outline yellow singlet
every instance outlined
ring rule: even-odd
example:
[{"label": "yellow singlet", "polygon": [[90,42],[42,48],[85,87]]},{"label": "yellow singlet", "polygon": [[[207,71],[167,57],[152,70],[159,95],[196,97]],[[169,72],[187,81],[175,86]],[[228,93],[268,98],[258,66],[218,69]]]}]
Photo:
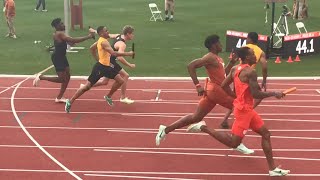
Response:
[{"label": "yellow singlet", "polygon": [[106,66],[110,66],[110,55],[111,57],[110,53],[103,49],[101,43],[105,41],[109,41],[107,39],[100,37],[98,40],[97,47],[98,51],[99,61],[101,64]]}]

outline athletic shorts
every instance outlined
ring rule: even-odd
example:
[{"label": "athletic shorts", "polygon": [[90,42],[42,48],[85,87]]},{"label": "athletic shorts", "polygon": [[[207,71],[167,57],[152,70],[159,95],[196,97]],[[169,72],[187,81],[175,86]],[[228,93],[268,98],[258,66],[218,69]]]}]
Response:
[{"label": "athletic shorts", "polygon": [[257,113],[256,111],[252,109],[248,110],[240,110],[236,108],[234,108],[234,114],[235,120],[232,127],[232,132],[233,134],[242,138],[243,138],[248,130],[249,129],[251,129],[257,133],[264,124],[263,120],[261,118]]},{"label": "athletic shorts", "polygon": [[114,70],[118,73],[122,70],[122,68],[116,61],[112,61],[111,63],[113,66]]},{"label": "athletic shorts", "polygon": [[116,72],[115,69],[109,66],[105,66],[97,62],[92,69],[92,71],[89,77],[88,76],[88,80],[93,86],[101,77],[105,77],[110,79],[114,79],[115,77],[119,72]]},{"label": "athletic shorts", "polygon": [[233,108],[233,104],[234,98],[228,95],[221,87],[222,86],[212,83],[208,83],[206,87],[206,93],[200,100],[198,106],[202,109],[208,111],[212,110],[216,105],[217,104],[218,104],[226,108],[231,109]]},{"label": "athletic shorts", "polygon": [[63,56],[59,57],[53,54],[52,53],[51,59],[56,71],[56,72],[60,72],[65,71],[66,68],[69,67],[69,64],[66,56]]}]

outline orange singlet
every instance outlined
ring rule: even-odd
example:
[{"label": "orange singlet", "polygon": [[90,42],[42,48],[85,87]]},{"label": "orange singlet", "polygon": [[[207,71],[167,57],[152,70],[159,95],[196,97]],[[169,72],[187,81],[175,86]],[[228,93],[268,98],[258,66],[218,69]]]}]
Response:
[{"label": "orange singlet", "polygon": [[219,65],[217,66],[219,67],[206,66],[206,71],[210,80],[205,85],[205,89],[206,93],[200,100],[199,104],[199,108],[208,112],[212,110],[215,106],[217,104],[218,104],[229,109],[232,109],[233,105],[232,104],[234,99],[230,96],[221,88],[221,84],[225,78],[224,62],[223,61],[219,56],[215,55]]},{"label": "orange singlet", "polygon": [[240,80],[239,76],[242,70],[248,67],[250,68],[251,67],[247,64],[242,64],[238,65],[235,71],[234,78],[234,82],[235,90],[237,98],[233,101],[234,107],[234,114],[235,120],[232,127],[232,133],[242,138],[243,138],[249,128],[256,132],[262,127],[264,123],[261,118],[256,112],[253,108],[253,104],[254,100],[250,90],[249,84],[245,83]]}]

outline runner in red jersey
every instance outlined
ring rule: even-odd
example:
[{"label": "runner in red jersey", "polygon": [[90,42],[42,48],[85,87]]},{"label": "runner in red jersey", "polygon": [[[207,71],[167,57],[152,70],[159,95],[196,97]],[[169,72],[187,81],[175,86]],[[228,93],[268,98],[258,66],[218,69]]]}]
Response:
[{"label": "runner in red jersey", "polygon": [[241,47],[237,53],[242,62],[241,64],[232,68],[231,72],[228,76],[222,83],[222,88],[229,88],[230,83],[234,82],[236,95],[237,98],[233,101],[234,107],[234,112],[235,120],[232,127],[232,135],[226,132],[218,132],[207,127],[204,121],[192,125],[188,127],[188,132],[204,132],[210,135],[222,143],[233,148],[238,146],[242,141],[242,140],[249,128],[255,132],[262,136],[261,143],[264,152],[268,163],[270,176],[286,176],[291,171],[281,169],[275,166],[273,156],[269,130],[265,126],[261,118],[253,108],[254,98],[258,99],[262,99],[273,96],[279,99],[285,96],[282,92],[262,92],[257,81],[257,72],[249,66],[253,65],[257,61],[253,50],[247,47]]},{"label": "runner in red jersey", "polygon": [[[234,97],[229,96],[221,87],[221,84],[225,78],[226,72],[230,72],[230,70],[237,60],[234,58],[230,61],[225,69],[223,60],[218,55],[222,50],[222,46],[217,35],[212,35],[207,37],[204,43],[209,52],[201,58],[193,61],[188,65],[188,70],[190,75],[197,90],[199,96],[202,96],[197,107],[196,111],[192,114],[187,115],[178,120],[169,126],[160,125],[158,133],[156,137],[156,145],[159,146],[160,145],[160,141],[164,139],[167,134],[175,130],[191,124],[199,122],[218,104],[226,108],[231,109],[233,108],[233,104]],[[205,67],[210,80],[206,84],[204,89],[199,83],[196,72],[196,68]],[[239,143],[236,149],[237,150],[245,154],[250,154],[254,152],[243,145]],[[232,90],[229,87],[230,95]]]}]

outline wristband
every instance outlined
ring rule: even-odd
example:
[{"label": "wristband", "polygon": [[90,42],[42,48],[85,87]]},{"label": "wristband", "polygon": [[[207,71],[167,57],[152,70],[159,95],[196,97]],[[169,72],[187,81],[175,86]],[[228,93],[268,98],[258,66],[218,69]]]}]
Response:
[{"label": "wristband", "polygon": [[201,87],[201,85],[199,83],[194,86],[198,87]]}]

